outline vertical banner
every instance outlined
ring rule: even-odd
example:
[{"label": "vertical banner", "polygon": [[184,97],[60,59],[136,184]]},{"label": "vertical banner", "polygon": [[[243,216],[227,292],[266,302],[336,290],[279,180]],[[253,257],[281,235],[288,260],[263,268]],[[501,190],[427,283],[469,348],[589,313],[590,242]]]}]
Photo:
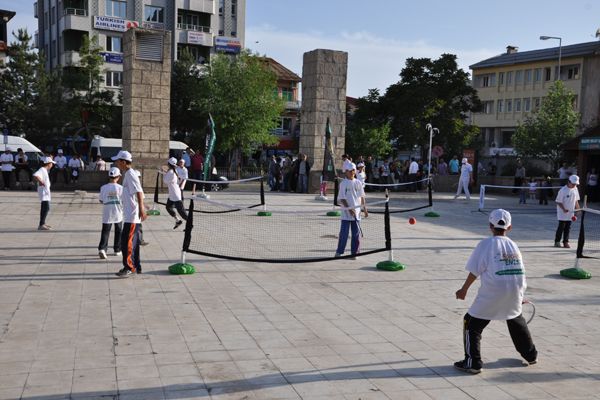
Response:
[{"label": "vertical banner", "polygon": [[215,125],[211,115],[209,113],[208,128],[206,139],[205,149],[204,166],[204,170],[203,172],[204,180],[210,180],[211,173],[213,166],[211,161],[215,143],[216,141]]},{"label": "vertical banner", "polygon": [[322,181],[334,181],[336,176],[335,169],[334,159],[333,146],[331,135],[332,135],[329,118],[327,118],[325,137],[324,161],[323,165],[322,176]]}]

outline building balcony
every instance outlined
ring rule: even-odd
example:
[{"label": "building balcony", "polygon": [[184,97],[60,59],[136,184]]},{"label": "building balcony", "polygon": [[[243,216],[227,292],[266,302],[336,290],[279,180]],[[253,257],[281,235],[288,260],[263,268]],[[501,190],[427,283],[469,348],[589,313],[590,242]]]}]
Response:
[{"label": "building balcony", "polygon": [[64,17],[59,21],[61,30],[70,30],[87,31],[91,30],[91,21],[88,15],[88,11],[84,9],[70,8],[64,8]]},{"label": "building balcony", "polygon": [[176,0],[176,8],[181,9],[192,11],[207,13],[211,14],[215,14],[216,0]]},{"label": "building balcony", "polygon": [[208,33],[212,33],[212,31],[210,27],[205,26],[188,24],[178,23],[177,25],[177,29],[182,30],[194,31]]},{"label": "building balcony", "polygon": [[63,52],[60,59],[61,61],[61,65],[66,66],[79,66],[81,59],[79,52],[70,50],[68,50]]},{"label": "building balcony", "polygon": [[286,101],[285,106],[286,109],[289,110],[300,110],[301,108],[301,101],[295,100],[297,101]]},{"label": "building balcony", "polygon": [[84,9],[74,8],[64,8],[64,15],[69,15],[84,16],[88,16],[88,10]]}]

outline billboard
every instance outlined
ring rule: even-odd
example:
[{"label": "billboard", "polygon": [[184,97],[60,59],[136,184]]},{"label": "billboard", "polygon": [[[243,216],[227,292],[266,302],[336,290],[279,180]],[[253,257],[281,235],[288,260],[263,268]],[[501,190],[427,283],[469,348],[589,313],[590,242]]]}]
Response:
[{"label": "billboard", "polygon": [[232,54],[239,54],[241,50],[241,41],[237,38],[228,37],[220,36],[216,36],[215,39],[215,45],[216,51]]}]

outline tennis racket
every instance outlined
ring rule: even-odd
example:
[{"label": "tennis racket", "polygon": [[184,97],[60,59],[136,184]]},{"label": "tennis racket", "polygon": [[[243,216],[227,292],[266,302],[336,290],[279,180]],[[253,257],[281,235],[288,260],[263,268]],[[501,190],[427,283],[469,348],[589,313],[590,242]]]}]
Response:
[{"label": "tennis racket", "polygon": [[364,238],[364,235],[361,227],[360,220],[357,219],[357,217],[355,217],[355,221],[356,223],[361,237]]},{"label": "tennis racket", "polygon": [[522,314],[528,324],[532,321],[535,316],[536,312],[536,308],[534,303],[525,297],[522,302]]}]

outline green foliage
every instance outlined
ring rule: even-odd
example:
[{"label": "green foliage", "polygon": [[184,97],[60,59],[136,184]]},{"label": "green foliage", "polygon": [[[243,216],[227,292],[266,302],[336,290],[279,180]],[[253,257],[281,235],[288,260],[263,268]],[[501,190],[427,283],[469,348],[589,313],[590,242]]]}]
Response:
[{"label": "green foliage", "polygon": [[389,139],[390,127],[390,123],[385,123],[379,126],[364,127],[347,131],[346,140],[346,153],[356,156],[359,155],[371,155],[377,157],[383,157],[389,155],[393,149]]},{"label": "green foliage", "polygon": [[180,56],[173,66],[173,71],[171,83],[171,129],[183,133],[191,133],[195,143],[190,143],[194,149],[199,148],[203,142],[203,137],[206,125],[206,118],[203,118],[198,109],[198,98],[202,95],[200,87],[200,68],[205,68],[196,66],[196,60],[188,49],[185,47]]},{"label": "green foliage", "polygon": [[[258,57],[243,52],[237,57],[233,58],[226,55],[218,54],[212,57],[210,65],[205,75],[200,81],[200,92],[196,100],[199,112],[204,115],[212,114],[216,126],[217,138],[217,151],[230,151],[234,150],[249,153],[264,144],[269,145],[277,144],[278,139],[270,132],[276,128],[280,116],[284,109],[284,101],[273,94],[277,87],[276,77],[274,73],[267,69]],[[200,126],[206,126],[202,122]]]},{"label": "green foliage", "polygon": [[580,117],[573,107],[574,93],[565,88],[563,81],[557,81],[552,85],[539,110],[527,118],[517,129],[513,138],[513,143],[519,155],[548,161],[552,164],[553,170],[562,156],[562,150],[561,145],[575,136]]},{"label": "green foliage", "polygon": [[411,58],[407,59],[405,68],[401,72],[399,82],[390,86],[380,101],[382,109],[377,112],[391,120],[391,136],[398,149],[411,149],[416,145],[424,149],[428,146],[429,134],[425,127],[429,123],[438,128],[441,133],[434,138],[434,145],[441,145],[447,154],[458,153],[466,146],[473,144],[479,134],[479,129],[465,123],[468,113],[479,109],[481,105],[475,89],[469,83],[469,74],[458,68],[455,55],[443,53],[437,61],[426,58],[415,59]]}]

